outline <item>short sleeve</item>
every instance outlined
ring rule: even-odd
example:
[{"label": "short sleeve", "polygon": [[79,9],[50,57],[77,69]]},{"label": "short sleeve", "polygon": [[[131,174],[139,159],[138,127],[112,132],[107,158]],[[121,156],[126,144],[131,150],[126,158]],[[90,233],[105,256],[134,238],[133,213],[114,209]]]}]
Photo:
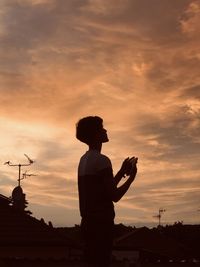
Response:
[{"label": "short sleeve", "polygon": [[97,172],[100,172],[105,169],[112,169],[112,165],[110,160],[107,156],[103,155],[100,155],[102,156],[98,158],[97,168]]}]

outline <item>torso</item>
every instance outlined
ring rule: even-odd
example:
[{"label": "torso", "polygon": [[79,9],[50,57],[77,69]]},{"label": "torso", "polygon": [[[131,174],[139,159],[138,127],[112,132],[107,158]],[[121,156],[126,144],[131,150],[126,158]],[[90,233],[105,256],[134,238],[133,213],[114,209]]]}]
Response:
[{"label": "torso", "polygon": [[107,195],[105,188],[105,180],[103,176],[102,178],[101,172],[105,170],[109,172],[109,179],[113,179],[112,170],[112,166],[109,158],[102,154],[96,150],[89,150],[81,157],[78,169],[78,179],[79,199],[80,211],[82,218],[90,217],[100,219],[114,219],[114,206],[112,202],[111,196]]}]

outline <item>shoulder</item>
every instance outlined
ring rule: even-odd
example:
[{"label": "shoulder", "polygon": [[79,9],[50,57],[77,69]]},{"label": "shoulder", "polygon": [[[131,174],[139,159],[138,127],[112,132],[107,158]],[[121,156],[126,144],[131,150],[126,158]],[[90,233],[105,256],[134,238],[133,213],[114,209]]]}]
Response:
[{"label": "shoulder", "polygon": [[112,164],[110,159],[105,155],[101,154],[100,153],[97,159],[98,169],[99,170],[104,170],[102,169],[112,168]]}]

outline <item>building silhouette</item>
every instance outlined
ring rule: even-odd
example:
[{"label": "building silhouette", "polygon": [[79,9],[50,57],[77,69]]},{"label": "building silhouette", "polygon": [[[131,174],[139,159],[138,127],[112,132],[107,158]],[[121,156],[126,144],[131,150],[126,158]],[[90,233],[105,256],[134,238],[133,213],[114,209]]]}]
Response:
[{"label": "building silhouette", "polygon": [[[61,266],[57,263],[60,261],[69,261],[81,256],[80,245],[69,238],[58,233],[51,223],[45,223],[44,219],[39,220],[32,216],[30,211],[26,210],[28,203],[20,185],[14,188],[12,193],[12,197],[7,197],[1,194],[0,195],[0,266],[21,266],[23,261],[25,265],[32,263],[37,260],[43,262],[40,266],[44,266],[44,261],[51,260],[48,266]],[[55,265],[52,265],[54,261]],[[35,264],[30,266],[36,266]]]}]

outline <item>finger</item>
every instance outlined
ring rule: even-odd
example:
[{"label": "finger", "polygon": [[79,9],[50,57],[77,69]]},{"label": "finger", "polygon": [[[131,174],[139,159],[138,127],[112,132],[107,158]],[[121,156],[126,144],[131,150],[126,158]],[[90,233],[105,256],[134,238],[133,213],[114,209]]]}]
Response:
[{"label": "finger", "polygon": [[122,162],[125,163],[129,161],[129,157],[127,158]]},{"label": "finger", "polygon": [[136,160],[137,162],[138,158],[134,156],[134,157],[131,158],[130,161],[135,161]]},{"label": "finger", "polygon": [[134,158],[133,163],[134,164],[136,164],[138,160],[138,158]]},{"label": "finger", "polygon": [[135,159],[135,157],[134,156],[130,158],[129,161],[131,161]]}]

